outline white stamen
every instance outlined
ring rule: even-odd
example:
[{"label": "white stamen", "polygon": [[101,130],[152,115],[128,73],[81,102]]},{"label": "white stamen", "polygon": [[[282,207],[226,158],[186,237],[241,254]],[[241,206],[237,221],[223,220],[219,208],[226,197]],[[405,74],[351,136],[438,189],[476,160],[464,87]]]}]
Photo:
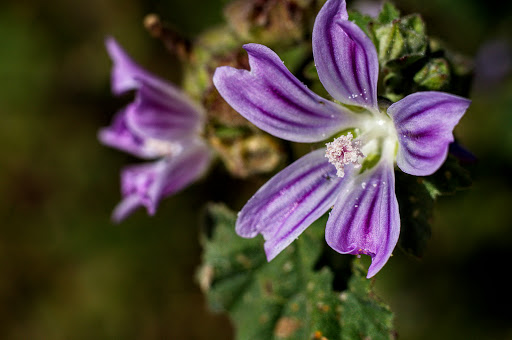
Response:
[{"label": "white stamen", "polygon": [[364,158],[365,156],[361,151],[361,141],[357,140],[353,140],[353,136],[350,132],[345,136],[341,136],[337,138],[332,142],[326,143],[327,148],[325,156],[329,161],[332,164],[337,168],[337,177],[344,177],[344,166],[350,163],[355,165],[353,166],[357,168],[361,167],[359,160],[360,158]]}]

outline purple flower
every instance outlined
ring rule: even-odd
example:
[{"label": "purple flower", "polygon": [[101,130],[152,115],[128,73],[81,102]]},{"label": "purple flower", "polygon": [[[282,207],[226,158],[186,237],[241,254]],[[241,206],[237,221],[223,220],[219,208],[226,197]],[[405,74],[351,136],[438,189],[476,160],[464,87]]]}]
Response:
[{"label": "purple flower", "polygon": [[[312,223],[332,207],[326,228],[326,241],[334,249],[343,254],[368,254],[373,258],[367,277],[373,277],[386,263],[398,241],[400,225],[398,205],[395,193],[394,163],[406,173],[419,176],[433,174],[446,159],[449,144],[453,141],[452,131],[470,104],[467,99],[441,92],[421,92],[412,94],[388,107],[379,104],[377,100],[378,60],[376,50],[371,41],[357,25],[349,21],[344,0],[328,0],[317,17],[313,32],[313,53],[320,80],[330,95],[342,105],[322,98],[309,90],[287,70],[283,63],[273,51],[263,45],[249,44],[244,46],[249,56],[251,71],[222,67],[216,70],[213,81],[221,95],[232,107],[258,127],[278,137],[295,142],[319,142],[329,137],[334,140],[325,147],[307,154],[277,174],[258,190],[240,212],[236,226],[237,233],[245,238],[263,234],[267,259],[271,260],[293,241]],[[344,105],[359,106],[365,110],[356,114]],[[350,133],[342,134],[351,128],[356,138]]]},{"label": "purple flower", "polygon": [[182,92],[174,86],[143,69],[132,60],[113,38],[106,38],[106,48],[113,61],[111,85],[114,94],[119,95],[132,90],[136,90],[135,100],[115,115],[111,126],[101,129],[98,136],[102,143],[145,159],[157,159],[152,162],[126,167],[121,174],[121,183],[123,199],[114,210],[113,219],[119,222],[140,206],[144,206],[150,215],[154,214],[160,200],[173,194],[195,181],[204,173],[211,160],[211,152],[200,136],[204,122],[204,112]]}]

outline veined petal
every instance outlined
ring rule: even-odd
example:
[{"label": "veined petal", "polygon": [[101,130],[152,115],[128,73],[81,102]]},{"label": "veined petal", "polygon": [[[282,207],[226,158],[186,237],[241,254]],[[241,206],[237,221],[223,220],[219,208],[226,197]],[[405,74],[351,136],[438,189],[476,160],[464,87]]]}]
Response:
[{"label": "veined petal", "polygon": [[113,38],[107,38],[106,47],[113,61],[112,76],[112,89],[115,94],[120,94],[133,89],[138,89],[134,104],[127,113],[127,122],[131,129],[141,135],[151,138],[167,140],[174,140],[183,139],[200,132],[203,124],[204,114],[202,108],[195,104],[184,92],[167,82],[147,71],[134,62]]},{"label": "veined petal", "polygon": [[345,104],[361,106],[377,110],[377,85],[379,65],[376,49],[369,37],[355,24],[349,21],[344,0],[329,0],[322,8],[317,17],[313,28],[313,54],[320,81],[332,97]]},{"label": "veined petal", "polygon": [[381,160],[374,168],[360,174],[353,172],[353,175],[342,182],[341,192],[335,204],[327,223],[326,230],[326,241],[333,249],[343,254],[363,254],[372,256],[372,262],[369,268],[367,278],[372,277],[383,267],[391,255],[399,238],[400,222],[398,204],[395,193],[395,185],[393,163],[388,160]]},{"label": "veined petal", "polygon": [[393,104],[388,108],[387,112],[394,122],[398,137],[399,145],[397,157],[397,164],[400,169],[409,174],[418,176],[429,175],[436,171],[446,159],[449,145],[454,140],[453,130],[471,103],[469,99],[441,92],[430,91],[414,93]]},{"label": "veined petal", "polygon": [[212,81],[221,95],[233,108],[259,128],[279,138],[297,142],[315,142],[323,140],[338,131],[352,126],[357,117],[340,106],[321,97],[312,92],[290,73],[278,56],[270,49],[262,45],[254,44],[248,44],[244,46],[248,54],[251,71],[241,70],[226,66],[217,68]]},{"label": "veined petal", "polygon": [[136,94],[136,98],[133,104],[133,109],[127,112],[127,122],[130,127],[139,134],[151,138],[174,141],[187,138],[197,134],[202,130],[204,113],[201,108],[191,101],[186,94],[169,84],[155,78],[146,77],[140,80],[140,86]]},{"label": "veined petal", "polygon": [[113,215],[113,219],[118,222],[124,219],[136,209],[141,206],[145,207],[150,215],[154,214],[161,199],[170,196],[189,185],[203,174],[209,165],[211,158],[211,153],[208,148],[200,139],[188,141],[182,152],[177,155],[165,158],[155,162],[132,166],[123,169],[121,176],[121,183],[123,199],[114,210]]},{"label": "veined petal", "polygon": [[265,250],[269,262],[295,239],[312,223],[326,212],[333,204],[338,194],[342,179],[336,176],[336,169],[325,159],[325,149],[319,149],[308,154],[296,161],[280,172],[259,189],[243,208],[239,214],[236,224],[236,231],[240,236],[249,238],[254,237],[258,234],[262,234],[265,240]]},{"label": "veined petal", "polygon": [[144,138],[139,136],[129,129],[126,123],[126,111],[129,108],[125,108],[116,114],[114,117],[111,125],[100,130],[98,134],[98,139],[104,144],[109,146],[129,153],[138,157],[148,159],[157,157],[162,155],[152,148],[148,148]]}]

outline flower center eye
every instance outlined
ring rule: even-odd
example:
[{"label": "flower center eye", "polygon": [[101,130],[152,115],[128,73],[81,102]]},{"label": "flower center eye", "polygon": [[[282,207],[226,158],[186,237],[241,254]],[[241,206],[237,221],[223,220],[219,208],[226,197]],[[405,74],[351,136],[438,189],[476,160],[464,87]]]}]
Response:
[{"label": "flower center eye", "polygon": [[327,147],[325,157],[328,158],[329,162],[334,165],[337,170],[337,176],[343,178],[345,173],[344,168],[346,164],[354,164],[355,169],[361,167],[360,159],[365,157],[361,150],[361,141],[357,140],[353,140],[353,136],[350,132],[345,136],[341,136],[337,138],[332,142],[326,143]]}]

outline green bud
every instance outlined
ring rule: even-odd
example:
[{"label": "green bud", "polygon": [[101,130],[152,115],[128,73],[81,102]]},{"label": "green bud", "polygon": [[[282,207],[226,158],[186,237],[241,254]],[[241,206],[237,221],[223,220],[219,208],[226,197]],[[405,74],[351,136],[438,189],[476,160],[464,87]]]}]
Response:
[{"label": "green bud", "polygon": [[441,58],[438,58],[429,60],[427,63],[413,78],[415,83],[428,90],[441,90],[447,87],[450,81],[450,69],[448,63],[445,59]]},{"label": "green bud", "polygon": [[393,20],[391,23],[376,27],[374,31],[378,54],[381,65],[393,66],[398,65],[403,66],[418,60],[425,55],[427,44],[427,39],[425,33],[425,26],[423,21],[419,15],[410,15],[399,19]]},{"label": "green bud", "polygon": [[381,11],[378,17],[378,22],[381,24],[388,24],[400,18],[400,11],[392,4],[388,2],[387,2],[383,4],[382,11]]}]

